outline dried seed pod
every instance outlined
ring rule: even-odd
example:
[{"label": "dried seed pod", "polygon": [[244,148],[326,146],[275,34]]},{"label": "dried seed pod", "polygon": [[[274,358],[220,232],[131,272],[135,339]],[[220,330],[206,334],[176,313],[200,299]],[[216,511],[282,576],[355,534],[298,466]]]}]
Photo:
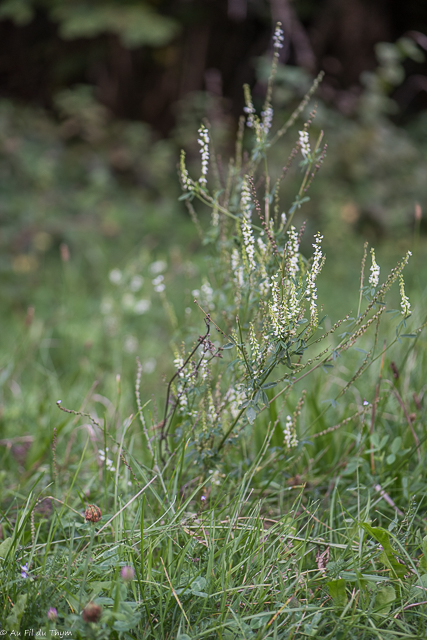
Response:
[{"label": "dried seed pod", "polygon": [[102,515],[101,511],[99,507],[95,505],[88,505],[88,506],[85,511],[85,520],[94,523],[98,522],[101,519]]}]

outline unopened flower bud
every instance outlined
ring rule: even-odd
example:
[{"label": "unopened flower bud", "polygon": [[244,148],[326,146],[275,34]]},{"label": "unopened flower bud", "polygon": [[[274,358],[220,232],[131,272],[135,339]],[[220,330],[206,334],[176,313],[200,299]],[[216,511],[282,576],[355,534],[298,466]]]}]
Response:
[{"label": "unopened flower bud", "polygon": [[49,621],[54,622],[57,620],[58,614],[56,608],[52,607],[50,607],[47,613],[47,618],[48,616]]},{"label": "unopened flower bud", "polygon": [[93,602],[89,602],[84,609],[82,613],[82,617],[85,622],[98,622],[102,614],[102,610],[101,606]]},{"label": "unopened flower bud", "polygon": [[133,580],[135,573],[133,567],[129,566],[123,566],[121,570],[121,577],[124,582],[130,582]]},{"label": "unopened flower bud", "polygon": [[85,520],[94,523],[99,522],[100,518],[101,520],[102,515],[101,511],[99,507],[95,505],[88,505],[88,506],[85,511]]}]

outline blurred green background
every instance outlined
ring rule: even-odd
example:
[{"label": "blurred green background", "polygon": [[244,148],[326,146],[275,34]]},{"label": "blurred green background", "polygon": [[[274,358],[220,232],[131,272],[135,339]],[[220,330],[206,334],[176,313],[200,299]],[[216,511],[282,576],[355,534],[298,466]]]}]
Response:
[{"label": "blurred green background", "polygon": [[[329,300],[332,320],[357,308],[359,269],[365,239],[377,247],[377,258],[384,271],[410,248],[415,255],[406,277],[414,308],[423,304],[426,246],[424,212],[427,208],[427,4],[413,1],[348,0],[110,0],[3,0],[0,6],[0,216],[1,325],[0,342],[0,439],[45,429],[49,434],[58,417],[55,400],[77,409],[96,382],[94,401],[99,413],[111,411],[118,391],[117,374],[122,378],[121,393],[131,407],[137,355],[142,363],[142,392],[146,400],[163,388],[163,379],[172,369],[170,342],[180,340],[184,332],[197,337],[204,322],[193,306],[193,292],[209,280],[206,258],[209,254],[182,201],[177,173],[180,148],[186,148],[190,169],[198,166],[197,128],[205,117],[211,124],[216,153],[227,163],[243,106],[243,82],[251,84],[256,108],[262,107],[271,57],[271,38],[276,21],[281,20],[285,36],[273,101],[277,128],[288,118],[322,68],[326,74],[316,98],[317,113],[311,132],[324,131],[329,152],[298,222],[307,221],[307,249],[314,231],[324,232],[327,260],[319,292]],[[301,127],[298,121],[283,142],[274,148],[270,162],[273,176],[284,166]],[[289,175],[283,206],[291,202],[301,180],[297,173]],[[201,227],[209,226],[210,212],[200,212]]]}]

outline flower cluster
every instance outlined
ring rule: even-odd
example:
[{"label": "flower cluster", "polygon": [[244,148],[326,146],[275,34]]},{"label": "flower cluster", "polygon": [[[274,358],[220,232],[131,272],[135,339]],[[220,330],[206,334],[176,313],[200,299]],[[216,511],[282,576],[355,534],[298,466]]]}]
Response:
[{"label": "flower cluster", "polygon": [[184,190],[192,191],[193,187],[193,183],[189,176],[188,171],[186,167],[185,160],[185,151],[182,149],[180,159],[180,172],[182,185]]},{"label": "flower cluster", "polygon": [[299,237],[296,229],[293,225],[288,232],[288,237],[289,239],[287,245],[289,260],[289,272],[291,277],[295,278],[296,274],[299,270]]},{"label": "flower cluster", "polygon": [[249,86],[245,84],[244,89],[245,103],[244,112],[247,116],[246,123],[249,128],[256,128],[257,120],[255,108],[254,108],[250,92]]},{"label": "flower cluster", "polygon": [[242,232],[245,248],[245,252],[247,259],[249,271],[256,271],[256,265],[254,257],[255,256],[254,239],[252,228],[246,217],[244,217],[242,223]]},{"label": "flower cluster", "polygon": [[[251,348],[252,361],[254,369],[254,374],[257,375],[261,373],[262,367],[262,358],[261,349],[258,340],[257,340],[253,323],[250,323],[249,328],[249,340]],[[257,368],[260,367],[260,370]]]},{"label": "flower cluster", "polygon": [[271,127],[273,119],[273,108],[269,105],[261,112],[261,116],[262,120],[261,124],[261,128],[265,136],[266,135],[267,135]]},{"label": "flower cluster", "polygon": [[209,145],[210,141],[208,129],[202,124],[198,132],[199,136],[198,142],[201,148],[200,150],[201,154],[201,177],[199,178],[199,182],[201,186],[207,186],[207,176],[209,161]]},{"label": "flower cluster", "polygon": [[273,36],[273,46],[275,50],[279,50],[283,47],[284,35],[282,28],[281,30],[281,25],[282,24],[278,23],[277,24],[274,35]]},{"label": "flower cluster", "polygon": [[114,473],[116,469],[115,469],[113,461],[109,457],[108,459],[108,454],[109,448],[107,447],[105,451],[101,449],[98,453],[100,462],[103,464],[105,463],[106,469]]},{"label": "flower cluster", "polygon": [[154,287],[155,292],[160,293],[164,291],[165,287],[164,280],[164,276],[160,274],[155,278],[151,281]]},{"label": "flower cluster", "polygon": [[306,159],[310,156],[311,152],[311,150],[309,140],[309,135],[307,130],[301,130],[303,131],[299,131],[299,143],[301,148],[301,152],[304,158],[305,159]]},{"label": "flower cluster", "polygon": [[405,293],[404,284],[404,280],[402,274],[401,274],[399,278],[400,287],[401,303],[401,313],[405,318],[409,316],[411,312],[411,306],[408,298]]},{"label": "flower cluster", "polygon": [[315,241],[312,245],[315,250],[311,269],[307,277],[307,298],[310,303],[310,309],[311,323],[315,325],[317,318],[317,306],[316,302],[317,298],[317,288],[315,283],[324,263],[324,259],[321,248],[321,242],[323,237],[319,232],[315,236]]},{"label": "flower cluster", "polygon": [[282,298],[279,283],[279,273],[276,273],[271,279],[271,287],[272,301],[269,301],[269,312],[273,327],[273,333],[278,338],[285,338],[285,326],[287,311],[285,302]]},{"label": "flower cluster", "polygon": [[370,283],[372,287],[376,288],[378,286],[379,280],[380,268],[376,261],[374,248],[371,248],[371,258],[372,264],[370,269],[371,273],[370,277],[369,278],[369,283]]},{"label": "flower cluster", "polygon": [[283,429],[284,437],[284,443],[287,449],[295,448],[298,444],[298,441],[294,421],[292,417],[289,414],[286,419],[286,423]]}]

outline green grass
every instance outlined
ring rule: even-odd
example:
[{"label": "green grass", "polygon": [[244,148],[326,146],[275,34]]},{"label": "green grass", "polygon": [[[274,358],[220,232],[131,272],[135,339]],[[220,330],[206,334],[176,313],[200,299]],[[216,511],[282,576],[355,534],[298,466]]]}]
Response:
[{"label": "green grass", "polygon": [[[70,632],[72,638],[344,638],[425,638],[427,580],[425,508],[426,416],[423,372],[427,368],[425,335],[404,339],[382,357],[382,341],[368,371],[335,408],[324,400],[335,397],[363,355],[348,352],[332,374],[319,370],[307,386],[307,401],[298,423],[299,447],[291,453],[282,450],[280,433],[271,423],[275,415],[292,410],[295,400],[291,396],[281,409],[280,399],[270,406],[269,415],[259,414],[252,431],[226,450],[220,465],[205,470],[192,464],[183,441],[163,470],[157,467],[149,452],[133,395],[135,354],[123,359],[119,340],[101,347],[106,335],[101,334],[88,354],[79,353],[85,316],[79,319],[58,311],[55,321],[47,319],[15,327],[9,369],[3,368],[2,460],[1,624],[10,634],[32,628]],[[82,310],[91,298],[78,299],[78,271],[72,271],[62,304]],[[422,324],[423,295],[419,290],[410,297],[415,310],[410,322],[410,331]],[[103,607],[100,622],[83,622],[82,611],[90,600]],[[87,504],[98,504],[103,516],[96,525],[84,521],[84,511]],[[164,310],[160,305],[144,316],[149,338]],[[155,411],[143,379],[140,392],[145,411]],[[64,340],[59,353],[40,344],[48,338]],[[120,573],[123,566],[134,567],[134,579],[125,583]],[[79,409],[87,416],[60,412],[55,402],[61,398],[64,408]],[[110,470],[99,452],[107,447],[115,470]],[[395,337],[392,321],[384,329],[388,345]],[[55,624],[47,620],[50,606],[59,612]],[[128,371],[119,382],[114,375],[117,370]],[[161,420],[161,400],[154,422]],[[109,280],[105,290],[117,291]],[[393,378],[392,361],[400,376]],[[176,302],[176,315],[183,313]]]},{"label": "green grass", "polygon": [[[425,638],[427,598],[426,478],[427,444],[424,372],[427,366],[423,238],[403,238],[399,245],[384,244],[377,253],[383,283],[387,270],[412,247],[414,255],[404,274],[413,312],[403,328],[400,313],[383,314],[385,321],[347,347],[336,333],[317,339],[319,328],[313,323],[308,358],[327,347],[327,358],[317,359],[310,375],[294,383],[284,358],[278,359],[273,378],[284,377],[280,386],[266,388],[264,404],[254,398],[261,388],[253,371],[241,373],[253,350],[248,339],[250,322],[268,321],[255,270],[237,290],[228,259],[237,246],[244,256],[241,226],[224,222],[206,231],[204,244],[175,202],[139,199],[131,189],[131,203],[117,216],[125,231],[114,240],[103,234],[100,199],[94,198],[96,212],[91,229],[72,224],[43,237],[32,234],[29,249],[5,260],[3,289],[11,304],[2,310],[0,393],[0,629],[11,638],[32,629],[73,638],[122,639],[290,639],[311,638],[372,640]],[[327,317],[321,331],[326,333],[343,313],[358,314],[361,241],[336,241],[333,235],[326,241],[328,258],[317,289]],[[195,296],[211,313],[223,336],[212,325],[210,355],[231,340],[205,380],[176,377],[175,399],[183,388],[189,411],[171,411],[168,436],[161,440],[167,382],[176,370],[173,349],[190,351],[206,327],[204,314],[192,303]],[[223,209],[241,217],[241,176],[232,172],[231,197],[215,191]],[[226,391],[244,380],[247,403],[236,422]],[[284,432],[290,414],[295,414],[298,445],[286,447]],[[268,150],[266,137],[246,161],[256,171],[257,159]],[[258,262],[273,276],[278,269],[273,251]],[[209,205],[209,194],[196,184],[186,194]],[[273,230],[282,257],[288,249],[285,232]],[[362,302],[377,311],[383,298],[377,291]],[[400,308],[397,284],[390,292],[391,308]],[[117,205],[124,193],[115,182],[110,193]],[[304,291],[304,260],[300,260],[299,288]],[[292,353],[294,372],[306,356]],[[354,332],[358,327],[348,320],[339,331]],[[133,207],[140,202],[142,217],[135,223]],[[282,280],[284,295],[289,295],[290,280]],[[212,418],[211,400],[223,422]],[[22,256],[33,259],[30,273]],[[57,198],[63,192],[52,177]],[[198,402],[197,420],[190,412]]]}]

